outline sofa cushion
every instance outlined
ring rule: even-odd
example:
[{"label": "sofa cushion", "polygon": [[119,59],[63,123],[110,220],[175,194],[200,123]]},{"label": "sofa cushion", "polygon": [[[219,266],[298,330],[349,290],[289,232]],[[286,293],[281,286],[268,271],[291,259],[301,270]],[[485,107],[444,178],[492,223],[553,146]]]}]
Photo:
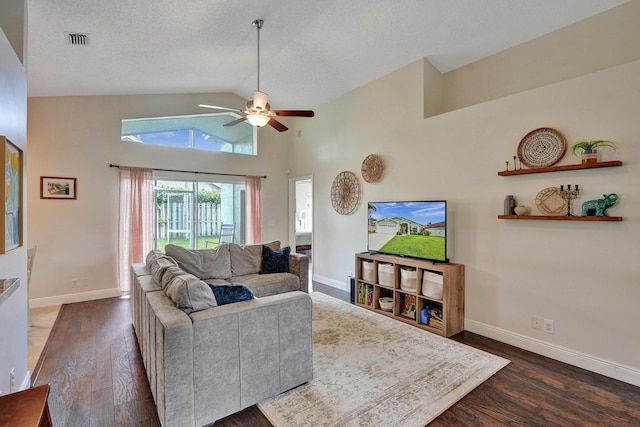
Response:
[{"label": "sofa cushion", "polygon": [[146,257],[145,261],[146,265],[150,268],[151,264],[151,262],[157,258],[165,255],[162,251],[155,249],[149,251]]},{"label": "sofa cushion", "polygon": [[298,276],[290,273],[274,273],[272,274],[252,274],[243,276],[233,277],[232,280],[237,283],[242,283],[249,287],[253,292],[256,298],[261,298],[267,296],[294,291],[300,290],[300,280]]},{"label": "sofa cushion", "polygon": [[[233,276],[240,276],[248,274],[257,273],[261,272],[262,254],[262,244],[250,245],[239,245],[231,242],[229,246],[230,251],[231,265],[231,271]],[[263,244],[275,251],[280,250],[280,241],[274,241]]]},{"label": "sofa cushion", "polygon": [[283,248],[278,251],[274,251],[269,247],[263,244],[262,249],[262,260],[260,273],[262,274],[281,273],[289,272],[289,261],[290,247]]},{"label": "sofa cushion", "polygon": [[187,274],[184,270],[177,265],[168,267],[164,270],[160,281],[158,281],[162,288],[165,289],[174,278],[182,275]]},{"label": "sofa cushion", "polygon": [[231,265],[229,248],[229,244],[223,244],[214,249],[204,249],[196,250],[188,249],[175,245],[169,244],[165,246],[166,254],[174,259],[183,270],[203,280],[215,278],[216,279],[226,279],[232,276],[231,271]]},{"label": "sofa cushion", "polygon": [[218,305],[223,305],[237,302],[250,300],[254,299],[254,295],[250,288],[240,283],[232,283],[219,285],[217,284],[207,283],[213,292]]},{"label": "sofa cushion", "polygon": [[151,260],[150,266],[150,270],[152,274],[153,278],[156,282],[161,283],[163,275],[166,269],[170,267],[177,267],[177,263],[172,258],[167,256],[163,254],[162,256],[159,256]]},{"label": "sofa cushion", "polygon": [[215,297],[210,287],[192,274],[185,273],[174,277],[167,285],[164,289],[165,294],[173,301],[176,307],[188,314],[197,311],[203,310],[217,305]]}]

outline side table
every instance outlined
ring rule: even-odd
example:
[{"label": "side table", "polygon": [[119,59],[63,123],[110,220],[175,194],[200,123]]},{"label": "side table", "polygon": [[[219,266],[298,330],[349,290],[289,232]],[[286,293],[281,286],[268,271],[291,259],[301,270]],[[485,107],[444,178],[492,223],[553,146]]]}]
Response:
[{"label": "side table", "polygon": [[21,391],[0,396],[0,426],[23,427],[53,427],[47,400],[50,388],[48,384],[43,385],[31,388]]}]

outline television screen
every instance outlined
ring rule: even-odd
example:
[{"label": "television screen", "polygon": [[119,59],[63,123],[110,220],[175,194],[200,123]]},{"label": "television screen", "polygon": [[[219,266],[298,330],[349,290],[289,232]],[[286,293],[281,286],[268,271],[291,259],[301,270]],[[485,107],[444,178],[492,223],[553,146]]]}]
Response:
[{"label": "television screen", "polygon": [[447,213],[446,200],[434,201],[390,202],[368,202],[368,251],[433,260],[435,261],[448,262],[446,251]]}]

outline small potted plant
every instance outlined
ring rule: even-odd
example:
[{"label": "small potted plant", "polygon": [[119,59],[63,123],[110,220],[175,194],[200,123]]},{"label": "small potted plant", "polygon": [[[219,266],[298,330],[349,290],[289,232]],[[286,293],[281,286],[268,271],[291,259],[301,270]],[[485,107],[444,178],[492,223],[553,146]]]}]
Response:
[{"label": "small potted plant", "polygon": [[574,155],[578,156],[578,152],[580,152],[582,163],[595,163],[598,161],[597,152],[597,148],[603,148],[607,147],[615,150],[616,148],[615,144],[611,141],[605,140],[592,140],[588,141],[586,140],[584,141],[580,141],[576,143],[571,147],[571,151]]}]

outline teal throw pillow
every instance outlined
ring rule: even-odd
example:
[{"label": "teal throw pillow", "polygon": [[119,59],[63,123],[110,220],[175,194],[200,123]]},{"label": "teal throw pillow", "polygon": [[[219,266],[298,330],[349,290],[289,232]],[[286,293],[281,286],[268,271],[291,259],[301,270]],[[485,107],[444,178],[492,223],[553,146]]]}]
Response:
[{"label": "teal throw pillow", "polygon": [[244,285],[245,284],[235,283],[219,285],[210,283],[207,283],[213,292],[215,296],[218,305],[223,305],[237,302],[250,300],[254,299],[254,295],[251,289]]}]

